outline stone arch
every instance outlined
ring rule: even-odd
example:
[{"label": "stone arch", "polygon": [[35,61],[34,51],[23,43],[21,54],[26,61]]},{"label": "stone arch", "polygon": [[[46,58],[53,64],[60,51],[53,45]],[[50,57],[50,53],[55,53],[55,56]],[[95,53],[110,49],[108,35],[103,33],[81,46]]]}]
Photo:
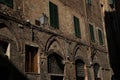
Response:
[{"label": "stone arch", "polygon": [[55,36],[51,36],[48,40],[45,47],[45,51],[48,53],[45,55],[49,55],[51,52],[55,52],[60,55],[65,59],[65,55],[64,55],[62,46],[61,45],[61,41]]},{"label": "stone arch", "polygon": [[[13,59],[11,57],[13,57],[12,55],[14,55],[14,53],[13,52],[17,51],[17,46],[15,41],[7,37],[6,36],[0,35],[0,54],[5,55],[7,58]],[[2,54],[2,51],[4,54]],[[14,48],[12,49],[12,48]],[[4,49],[2,50],[2,49]],[[5,50],[3,51],[3,50]]]},{"label": "stone arch", "polygon": [[0,18],[1,23],[0,24],[2,27],[0,29],[6,28],[6,30],[10,33],[8,34],[12,36],[12,38],[2,35],[3,36],[12,40],[15,41],[17,49],[17,50],[21,49],[20,44],[19,45],[20,41],[17,41],[20,39],[17,39],[17,35],[16,34],[12,28],[11,25],[13,24],[10,22],[5,20],[1,20]]},{"label": "stone arch", "polygon": [[[74,49],[73,52],[73,58],[75,62],[77,59],[80,59],[86,63],[87,63],[87,62],[84,55],[86,54],[83,54],[83,51],[81,45],[77,44]],[[80,53],[78,55],[78,51],[80,51]]]}]

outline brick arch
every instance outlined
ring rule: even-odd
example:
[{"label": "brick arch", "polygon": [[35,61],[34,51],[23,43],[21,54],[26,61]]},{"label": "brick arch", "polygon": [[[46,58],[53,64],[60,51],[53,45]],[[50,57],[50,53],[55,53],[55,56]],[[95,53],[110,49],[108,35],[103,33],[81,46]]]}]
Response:
[{"label": "brick arch", "polygon": [[[8,28],[7,29],[14,38],[15,39],[13,40],[13,38],[10,38],[8,39],[15,41],[17,49],[17,50],[21,49],[20,42],[21,41],[17,41],[20,39],[18,39],[16,34],[13,29],[12,30],[11,23],[9,21],[1,20],[0,18],[0,20],[2,23],[1,22],[2,28],[6,27],[4,28]],[[3,36],[7,38],[9,37]],[[1,29],[1,28],[0,27],[0,29]]]},{"label": "brick arch", "polygon": [[[47,55],[51,54],[51,52],[55,52],[60,55],[65,59],[65,55],[64,55],[62,46],[60,40],[55,36],[51,36],[48,40],[45,47],[45,51],[47,52],[46,56]],[[60,49],[52,48],[50,50],[50,47],[54,45],[54,43],[58,44],[55,46],[59,48]]]},{"label": "brick arch", "polygon": [[74,49],[73,52],[73,58],[75,62],[77,59],[81,59],[84,63],[88,63],[87,62],[83,56],[79,55],[77,55],[77,51],[80,50],[81,50],[82,53],[82,47],[78,44],[77,44]]}]

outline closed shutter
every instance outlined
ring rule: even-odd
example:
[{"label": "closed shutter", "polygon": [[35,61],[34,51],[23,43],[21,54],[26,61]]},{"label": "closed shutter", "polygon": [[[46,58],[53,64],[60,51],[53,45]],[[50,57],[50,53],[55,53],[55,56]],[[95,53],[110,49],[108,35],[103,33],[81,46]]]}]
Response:
[{"label": "closed shutter", "polygon": [[0,0],[0,3],[5,3],[5,0]]},{"label": "closed shutter", "polygon": [[74,16],[74,24],[75,32],[75,36],[81,38],[80,26],[79,19],[78,18]]},{"label": "closed shutter", "polygon": [[98,34],[99,40],[100,45],[103,45],[103,38],[101,30],[98,30]]},{"label": "closed shutter", "polygon": [[13,0],[0,0],[0,3],[2,3],[10,7],[13,7]]},{"label": "closed shutter", "polygon": [[95,42],[95,38],[94,33],[93,25],[89,24],[90,37],[91,41],[94,42]]},{"label": "closed shutter", "polygon": [[58,13],[58,7],[54,4],[50,2],[49,1],[50,14],[50,25],[53,27],[58,29],[59,28],[59,24]]},{"label": "closed shutter", "polygon": [[13,0],[5,0],[6,5],[10,7],[13,7]]}]

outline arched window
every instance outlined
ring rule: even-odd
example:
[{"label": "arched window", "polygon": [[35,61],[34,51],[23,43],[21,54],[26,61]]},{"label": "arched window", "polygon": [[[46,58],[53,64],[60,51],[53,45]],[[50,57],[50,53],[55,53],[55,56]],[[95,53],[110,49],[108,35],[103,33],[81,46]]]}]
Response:
[{"label": "arched window", "polygon": [[48,72],[51,76],[51,80],[63,80],[64,66],[62,57],[61,57],[55,53],[51,54],[48,56]]},{"label": "arched window", "polygon": [[99,64],[95,63],[93,66],[94,72],[94,76],[95,80],[100,80],[100,78],[98,78],[99,66],[100,68]]},{"label": "arched window", "polygon": [[76,60],[75,64],[76,66],[76,80],[84,80],[85,76],[84,67],[84,62],[81,60]]}]

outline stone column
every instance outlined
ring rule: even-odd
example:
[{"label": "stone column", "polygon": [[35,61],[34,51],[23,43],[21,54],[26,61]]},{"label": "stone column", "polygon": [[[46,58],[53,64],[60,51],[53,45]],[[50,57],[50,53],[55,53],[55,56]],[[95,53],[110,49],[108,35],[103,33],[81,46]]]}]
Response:
[{"label": "stone column", "polygon": [[40,80],[49,80],[48,77],[47,64],[47,57],[46,57],[43,55],[41,55],[40,58]]},{"label": "stone column", "polygon": [[64,73],[64,80],[76,80],[76,76],[75,67],[73,63],[74,62],[66,61],[65,63],[65,67],[64,70],[65,68]]}]

